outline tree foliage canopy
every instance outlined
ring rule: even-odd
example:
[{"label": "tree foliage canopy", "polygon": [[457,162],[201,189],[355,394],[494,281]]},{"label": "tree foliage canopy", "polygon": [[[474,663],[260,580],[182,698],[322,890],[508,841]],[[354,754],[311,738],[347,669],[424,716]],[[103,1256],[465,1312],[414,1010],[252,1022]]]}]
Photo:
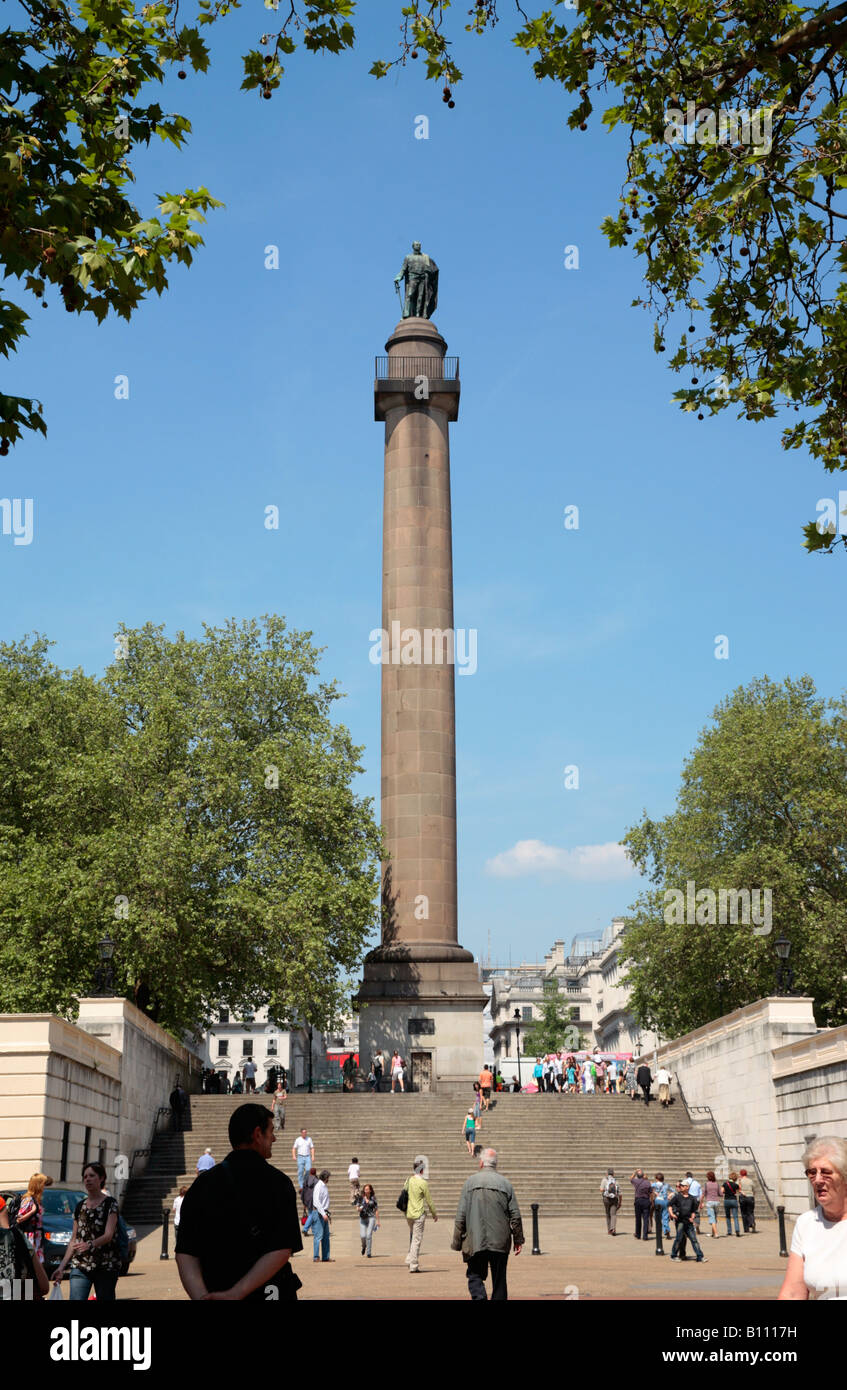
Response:
[{"label": "tree foliage canopy", "polygon": [[338,692],[333,684],[316,683],[318,653],[305,634],[290,630],[275,616],[205,631],[203,640],[167,639],[159,626],[120,632],[115,659],[100,680],[53,667],[43,637],[0,647],[0,1011],[50,1010],[73,1015],[76,997],[91,990],[104,933],[115,939],[116,990],[149,1006],[154,1018],[175,1032],[194,1029],[223,1004],[236,1009],[268,1005],[274,1018],[306,1017],[320,1028],[337,1016],[350,996],[344,974],[357,966],[376,921],[380,847],[370,804],[351,791],[360,756],[346,728],[329,720]]},{"label": "tree foliage canopy", "polygon": [[[847,700],[820,700],[809,677],[777,684],[765,677],[738,689],[721,703],[684,768],[675,811],[658,823],[645,816],[622,840],[630,859],[655,885],[638,899],[625,931],[622,952],[632,990],[631,1007],[642,1024],[674,1037],[774,992],[776,959],[773,943],[780,932],[789,936],[796,991],[814,996],[818,1025],[833,1026],[847,1022]],[[689,880],[700,890],[772,890],[772,930],[740,922],[709,922],[706,906],[697,907],[701,921],[666,921],[666,892],[685,892]]]},{"label": "tree foliage canopy", "polygon": [[[583,131],[597,109],[606,127],[624,126],[630,137],[619,212],[603,224],[612,246],[632,245],[644,262],[645,306],[653,316],[654,347],[690,379],[675,395],[682,408],[702,418],[733,406],[750,421],[787,415],[784,447],[807,449],[833,472],[847,460],[847,304],[844,189],[847,184],[847,4],[798,5],[775,0],[555,0],[535,16],[500,0],[514,18],[513,42],[531,58],[535,75],[574,95],[568,125]],[[216,202],[204,188],[161,196],[156,216],[144,216],[127,197],[133,150],[157,136],[181,146],[190,129],[188,120],[142,99],[143,89],[176,68],[208,69],[207,28],[238,7],[238,0],[199,0],[191,19],[175,0],[137,6],[128,0],[20,0],[23,26],[5,31],[0,60],[0,265],[40,301],[55,286],[69,311],[129,316],[147,293],[165,289],[169,264],[189,261],[201,240],[196,224]],[[270,99],[296,50],[338,54],[356,45],[357,0],[264,0],[266,31],[244,58],[243,88]],[[409,64],[442,88],[442,100],[453,107],[462,75],[453,53],[458,26],[483,37],[499,23],[497,0],[477,0],[461,11],[448,0],[408,0],[385,19],[400,19],[397,51],[374,60],[369,71],[378,78]],[[3,452],[26,428],[45,429],[37,400],[2,396]],[[0,351],[8,355],[25,331],[26,312],[10,299],[0,299]],[[809,549],[830,549],[841,537],[812,521],[804,528]],[[756,118],[744,128],[740,112]]]}]

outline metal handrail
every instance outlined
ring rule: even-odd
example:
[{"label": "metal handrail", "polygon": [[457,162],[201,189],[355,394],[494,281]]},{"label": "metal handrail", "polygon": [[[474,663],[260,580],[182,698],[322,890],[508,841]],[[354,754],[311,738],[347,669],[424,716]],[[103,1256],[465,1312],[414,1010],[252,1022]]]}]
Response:
[{"label": "metal handrail", "polygon": [[130,1161],[127,1184],[133,1179],[135,1163],[145,1157],[149,1159],[158,1130],[160,1120],[163,1115],[171,1116],[172,1112],[171,1106],[160,1106],[157,1110],[151,1127],[150,1140],[148,1146],[134,1150]]},{"label": "metal handrail", "polygon": [[431,380],[459,382],[459,356],[446,357],[430,356],[376,356],[375,361],[375,377],[378,382],[389,381],[412,380],[420,376],[424,376]]},{"label": "metal handrail", "polygon": [[776,1208],[771,1196],[773,1190],[765,1180],[754,1152],[749,1146],[733,1145],[726,1144],[721,1134],[711,1108],[706,1105],[689,1105],[678,1073],[674,1073],[677,1087],[688,1117],[694,1122],[694,1116],[700,1114],[705,1115],[711,1124],[719,1146],[725,1154],[733,1153],[744,1154],[755,1169],[758,1180],[764,1196],[773,1214],[776,1215]]}]

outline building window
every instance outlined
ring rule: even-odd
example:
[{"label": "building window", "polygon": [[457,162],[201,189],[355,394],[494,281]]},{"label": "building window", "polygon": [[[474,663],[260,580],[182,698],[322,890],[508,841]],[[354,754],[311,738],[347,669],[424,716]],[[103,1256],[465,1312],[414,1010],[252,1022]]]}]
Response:
[{"label": "building window", "polygon": [[242,1055],[246,1057],[252,1057],[253,1051],[253,1038],[246,1038],[242,1040]]},{"label": "building window", "polygon": [[84,1133],[83,1156],[83,1163],[86,1164],[89,1162],[89,1155],[91,1139],[91,1127],[86,1125]]},{"label": "building window", "polygon": [[63,1183],[67,1181],[68,1154],[69,1144],[70,1122],[66,1120],[63,1122],[63,1126],[59,1181]]},{"label": "building window", "polygon": [[219,1039],[217,1045],[219,1058],[228,1056],[229,1050],[229,1041],[226,1039]]},{"label": "building window", "polygon": [[580,1022],[580,1010],[578,1006],[571,1006],[569,1011],[570,1021],[575,1022]]},{"label": "building window", "polygon": [[277,1056],[277,1038],[270,1038],[267,1042],[267,1056]]},{"label": "building window", "polygon": [[219,1023],[224,1024],[229,1024],[229,1009],[224,1008],[219,1011],[219,1015],[218,1019]]},{"label": "building window", "polygon": [[533,1012],[531,1004],[530,1006],[522,1006],[522,1020],[525,1022],[531,1022],[533,1018]]}]

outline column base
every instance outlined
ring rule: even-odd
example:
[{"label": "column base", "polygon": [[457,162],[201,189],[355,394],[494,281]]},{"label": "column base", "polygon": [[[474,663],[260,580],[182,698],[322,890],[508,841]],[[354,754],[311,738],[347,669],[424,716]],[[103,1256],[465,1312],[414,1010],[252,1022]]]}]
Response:
[{"label": "column base", "polygon": [[385,1057],[386,1073],[382,1086],[390,1085],[390,1056],[396,1049],[407,1063],[407,1083],[416,1091],[469,1090],[483,1066],[483,1010],[487,1001],[471,954],[455,947],[459,954],[440,959],[420,959],[416,952],[410,960],[407,946],[405,959],[396,954],[402,948],[379,948],[367,958],[358,995],[360,1065],[367,1070],[374,1054],[381,1049]]}]

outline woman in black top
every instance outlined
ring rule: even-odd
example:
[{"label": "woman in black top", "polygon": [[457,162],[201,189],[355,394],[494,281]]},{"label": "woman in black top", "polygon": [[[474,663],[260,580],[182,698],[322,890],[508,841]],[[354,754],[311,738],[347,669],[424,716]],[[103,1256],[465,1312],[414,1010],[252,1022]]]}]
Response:
[{"label": "woman in black top", "polygon": [[361,1254],[371,1258],[373,1230],[379,1228],[377,1199],[373,1187],[370,1183],[366,1183],[357,1197],[355,1204],[358,1208],[359,1212],[361,1244]]},{"label": "woman in black top", "polygon": [[729,1175],[728,1179],[723,1182],[724,1207],[727,1227],[727,1236],[732,1236],[731,1219],[734,1217],[735,1235],[740,1237],[739,1222],[739,1210],[738,1195],[740,1188],[737,1172],[733,1171]]}]

